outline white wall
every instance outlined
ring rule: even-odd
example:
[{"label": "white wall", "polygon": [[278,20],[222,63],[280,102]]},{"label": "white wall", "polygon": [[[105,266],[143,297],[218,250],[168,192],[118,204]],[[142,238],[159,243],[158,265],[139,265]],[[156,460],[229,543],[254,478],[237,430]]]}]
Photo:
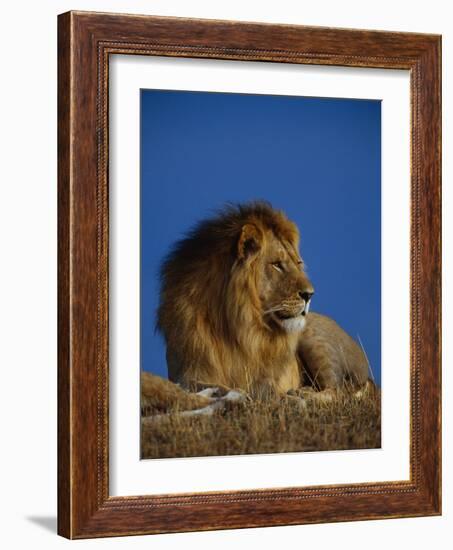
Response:
[{"label": "white wall", "polygon": [[[453,119],[451,115],[453,39],[453,19],[448,9],[450,2],[439,0],[361,2],[330,0],[261,2],[192,0],[68,1],[44,0],[29,3],[17,0],[2,4],[1,18],[2,66],[0,93],[0,145],[2,153],[0,164],[0,208],[1,240],[0,295],[1,365],[4,381],[0,394],[0,417],[2,422],[0,464],[1,546],[12,550],[30,544],[48,549],[74,543],[85,548],[96,546],[143,548],[152,544],[157,548],[169,548],[175,545],[203,548],[255,545],[269,548],[278,545],[312,546],[321,549],[331,546],[374,549],[402,544],[415,550],[429,547],[448,548],[447,532],[453,525],[453,499],[452,474],[447,465],[453,458],[450,447],[453,406],[444,404],[444,517],[274,528],[89,541],[71,543],[56,536],[56,137],[56,14],[72,9],[231,19],[283,23],[442,33],[444,76],[444,158],[452,147]],[[452,161],[444,159],[444,270],[451,277],[452,221],[451,194]],[[444,397],[453,386],[449,365],[453,361],[451,341],[444,339]],[[444,335],[451,326],[451,287],[446,276],[444,280]]]}]

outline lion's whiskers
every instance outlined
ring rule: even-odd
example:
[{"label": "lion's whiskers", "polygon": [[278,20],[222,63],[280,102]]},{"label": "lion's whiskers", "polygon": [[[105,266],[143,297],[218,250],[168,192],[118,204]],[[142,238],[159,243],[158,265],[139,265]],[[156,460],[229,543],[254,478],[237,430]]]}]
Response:
[{"label": "lion's whiskers", "polygon": [[269,309],[264,311],[265,316],[267,314],[276,312],[285,310],[287,308],[280,306],[275,306]]},{"label": "lion's whiskers", "polygon": [[283,311],[296,307],[302,306],[302,303],[298,301],[285,301],[280,304],[275,306],[273,306],[267,310],[264,311],[264,314],[275,313],[273,312]]}]

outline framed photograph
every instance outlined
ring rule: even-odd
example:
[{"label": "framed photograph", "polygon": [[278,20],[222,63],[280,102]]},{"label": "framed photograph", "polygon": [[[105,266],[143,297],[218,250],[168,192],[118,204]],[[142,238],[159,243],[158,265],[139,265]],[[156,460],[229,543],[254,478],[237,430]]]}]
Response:
[{"label": "framed photograph", "polygon": [[80,12],[59,15],[58,197],[59,209],[58,531],[67,538],[78,538],[434,515],[441,514],[440,227],[441,199],[440,69],[441,38],[433,35]]}]

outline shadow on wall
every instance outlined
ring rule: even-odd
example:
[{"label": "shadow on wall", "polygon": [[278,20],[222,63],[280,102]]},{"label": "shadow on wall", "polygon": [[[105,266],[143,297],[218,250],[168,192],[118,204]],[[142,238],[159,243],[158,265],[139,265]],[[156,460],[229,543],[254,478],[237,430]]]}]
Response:
[{"label": "shadow on wall", "polygon": [[30,522],[44,529],[53,533],[57,532],[57,516],[28,516],[26,519]]}]

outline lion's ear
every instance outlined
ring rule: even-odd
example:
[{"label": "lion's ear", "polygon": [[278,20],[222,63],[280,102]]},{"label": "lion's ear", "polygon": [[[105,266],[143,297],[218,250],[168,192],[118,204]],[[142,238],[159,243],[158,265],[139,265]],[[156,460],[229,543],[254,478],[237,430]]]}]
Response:
[{"label": "lion's ear", "polygon": [[263,239],[263,235],[261,230],[257,226],[253,224],[245,224],[242,229],[238,244],[238,259],[245,259],[250,257],[258,253],[262,246]]}]

